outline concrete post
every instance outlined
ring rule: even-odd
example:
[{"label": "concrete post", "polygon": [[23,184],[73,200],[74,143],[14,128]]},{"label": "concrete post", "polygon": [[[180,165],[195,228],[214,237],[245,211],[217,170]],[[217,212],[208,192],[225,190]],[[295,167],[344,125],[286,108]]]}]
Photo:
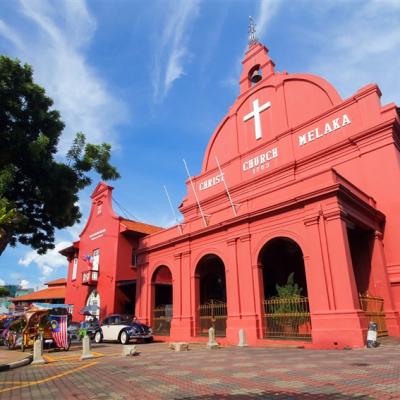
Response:
[{"label": "concrete post", "polygon": [[246,347],[249,345],[246,342],[246,335],[244,330],[242,329],[240,329],[239,332],[239,340],[238,347]]},{"label": "concrete post", "polygon": [[207,344],[207,348],[218,348],[219,346],[220,345],[216,342],[215,335],[215,329],[212,327],[210,327],[208,333],[209,331],[209,339]]},{"label": "concrete post", "polygon": [[91,352],[91,345],[89,336],[84,336],[82,340],[82,355],[80,358],[81,362],[83,360],[94,358],[94,356]]},{"label": "concrete post", "polygon": [[47,362],[46,361],[43,357],[43,353],[42,342],[40,339],[36,339],[34,343],[33,359],[32,363],[33,365],[40,364],[44,364]]}]

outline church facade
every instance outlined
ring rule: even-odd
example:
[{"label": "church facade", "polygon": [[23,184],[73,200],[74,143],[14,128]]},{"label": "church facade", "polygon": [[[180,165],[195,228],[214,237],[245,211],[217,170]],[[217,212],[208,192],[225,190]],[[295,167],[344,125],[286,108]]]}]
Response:
[{"label": "church facade", "polygon": [[[88,303],[89,290],[82,290],[82,278],[71,280],[75,263],[87,252],[93,257],[93,241],[101,253],[114,250],[110,260],[100,261],[96,292],[105,297],[100,306],[100,316],[122,310],[118,282],[132,282],[125,295],[135,296],[135,312],[138,319],[151,325],[158,336],[175,341],[205,340],[209,327],[214,326],[220,343],[237,344],[239,330],[244,330],[249,345],[261,345],[271,340],[292,340],[316,347],[330,348],[359,347],[365,344],[369,320],[377,322],[379,335],[400,336],[400,225],[398,221],[400,213],[400,126],[399,111],[395,104],[381,105],[379,87],[367,84],[348,99],[342,99],[333,86],[323,79],[314,75],[277,72],[266,47],[254,40],[250,44],[243,60],[239,96],[212,135],[205,153],[201,173],[187,180],[187,194],[180,207],[183,224],[165,229],[125,220],[112,213],[110,187],[102,184],[97,188],[107,205],[104,215],[94,225],[98,194],[94,193],[92,212],[80,242],[63,251],[70,259],[66,303],[77,303],[75,310]],[[102,270],[112,264],[112,274]],[[101,275],[106,280],[100,285]]]}]

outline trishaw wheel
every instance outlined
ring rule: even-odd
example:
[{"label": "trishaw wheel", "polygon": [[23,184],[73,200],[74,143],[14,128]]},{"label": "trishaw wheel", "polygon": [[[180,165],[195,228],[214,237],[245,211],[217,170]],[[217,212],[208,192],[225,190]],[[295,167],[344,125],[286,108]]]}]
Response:
[{"label": "trishaw wheel", "polygon": [[7,346],[9,350],[13,350],[15,348],[14,341],[12,337],[9,337],[7,341]]},{"label": "trishaw wheel", "polygon": [[71,343],[71,339],[69,337],[67,341],[67,345],[68,346],[64,347],[64,351],[69,351]]}]

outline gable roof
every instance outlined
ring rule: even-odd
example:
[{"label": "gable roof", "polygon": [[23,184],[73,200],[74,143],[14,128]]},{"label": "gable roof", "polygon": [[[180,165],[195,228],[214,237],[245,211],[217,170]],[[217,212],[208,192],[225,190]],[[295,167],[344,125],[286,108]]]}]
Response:
[{"label": "gable roof", "polygon": [[91,196],[92,199],[98,195],[106,190],[111,190],[111,192],[114,188],[111,186],[106,184],[105,182],[101,181],[100,181],[95,188],[92,193]]},{"label": "gable roof", "polygon": [[56,286],[65,286],[67,282],[65,278],[59,278],[45,283],[45,285],[53,287]]},{"label": "gable roof", "polygon": [[50,300],[57,299],[65,299],[66,287],[54,286],[56,287],[51,287],[44,289],[11,299],[13,302],[28,301]]}]

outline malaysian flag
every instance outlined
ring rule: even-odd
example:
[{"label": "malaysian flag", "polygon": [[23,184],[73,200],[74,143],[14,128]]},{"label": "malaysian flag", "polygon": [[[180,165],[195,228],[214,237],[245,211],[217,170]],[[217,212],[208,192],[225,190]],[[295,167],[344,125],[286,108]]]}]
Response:
[{"label": "malaysian flag", "polygon": [[82,255],[82,259],[87,263],[89,267],[92,267],[93,263],[93,256],[92,256],[88,254],[87,254],[83,256]]},{"label": "malaysian flag", "polygon": [[68,344],[67,325],[67,321],[68,315],[50,315],[51,326],[52,332],[52,336],[57,346],[57,347],[61,348],[68,349]]}]

